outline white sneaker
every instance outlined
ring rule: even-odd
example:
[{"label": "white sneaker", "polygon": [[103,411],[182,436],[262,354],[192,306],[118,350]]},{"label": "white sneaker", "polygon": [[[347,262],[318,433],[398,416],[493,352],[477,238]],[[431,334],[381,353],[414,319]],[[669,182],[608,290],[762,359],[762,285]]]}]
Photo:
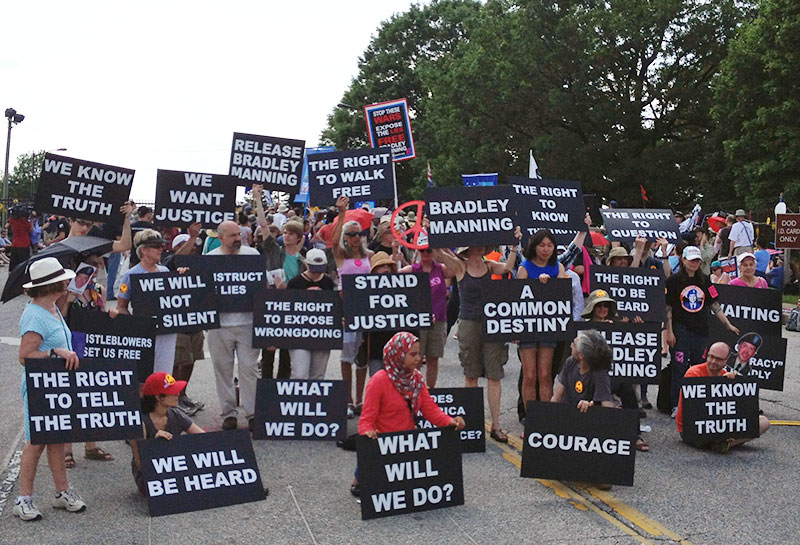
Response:
[{"label": "white sneaker", "polygon": [[41,513],[30,498],[26,499],[22,499],[18,498],[15,502],[13,514],[21,519],[26,521],[39,520],[43,518]]},{"label": "white sneaker", "polygon": [[57,495],[53,502],[53,507],[65,509],[70,512],[81,512],[86,509],[86,505],[79,495],[71,488],[69,490],[63,491]]},{"label": "white sneaker", "polygon": [[672,409],[671,416],[669,416],[673,419],[677,418],[676,417],[677,411],[677,407],[675,407]]}]

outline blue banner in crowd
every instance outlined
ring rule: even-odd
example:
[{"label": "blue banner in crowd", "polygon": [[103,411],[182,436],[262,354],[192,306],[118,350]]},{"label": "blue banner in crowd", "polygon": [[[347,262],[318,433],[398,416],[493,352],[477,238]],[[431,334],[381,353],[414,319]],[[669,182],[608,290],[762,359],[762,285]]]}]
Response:
[{"label": "blue banner in crowd", "polygon": [[498,173],[484,173],[480,174],[462,174],[463,185],[466,187],[487,186],[494,186],[498,185]]},{"label": "blue banner in crowd", "polygon": [[309,198],[309,187],[308,164],[308,156],[314,154],[331,152],[335,151],[335,147],[331,146],[323,146],[319,147],[306,148],[304,158],[302,173],[300,193],[295,196],[294,202],[299,202],[308,204]]}]

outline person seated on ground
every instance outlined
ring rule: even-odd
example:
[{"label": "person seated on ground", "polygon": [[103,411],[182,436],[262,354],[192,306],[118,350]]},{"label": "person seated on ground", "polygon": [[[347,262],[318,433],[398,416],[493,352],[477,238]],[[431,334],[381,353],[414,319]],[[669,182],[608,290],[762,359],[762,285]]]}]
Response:
[{"label": "person seated on ground", "polygon": [[[723,376],[733,380],[739,373],[733,370],[729,370],[726,365],[730,352],[729,346],[723,342],[715,342],[708,350],[706,362],[690,367],[685,374],[685,378]],[[698,444],[687,442],[683,435],[682,408],[682,393],[681,393],[675,418],[678,432],[681,436],[682,440],[691,446],[702,449],[708,449],[720,453],[726,453],[732,448],[752,440],[747,438],[739,439],[730,438],[720,441],[716,441]],[[759,415],[759,425],[760,435],[766,433],[770,426],[769,420],[764,415]]]},{"label": "person seated on ground", "polygon": [[[184,412],[177,408],[179,396],[186,386],[186,381],[176,381],[169,373],[159,372],[150,375],[145,382],[142,393],[141,403],[142,425],[144,433],[144,439],[159,438],[170,440],[175,436],[185,432],[189,434],[205,433],[203,429],[193,422]],[[132,456],[131,468],[134,479],[141,493],[144,497],[148,496],[146,484],[142,472],[137,440],[131,440]]]},{"label": "person seated on ground", "polygon": [[[417,337],[408,332],[403,331],[395,334],[383,348],[383,356],[384,368],[373,375],[367,384],[362,412],[359,422],[359,434],[376,440],[378,433],[389,433],[415,429],[415,417],[420,411],[423,417],[436,427],[454,426],[458,431],[466,427],[462,417],[451,418],[440,409],[433,399],[418,368],[422,360],[419,341]],[[360,496],[357,467],[350,489],[352,495]]]}]

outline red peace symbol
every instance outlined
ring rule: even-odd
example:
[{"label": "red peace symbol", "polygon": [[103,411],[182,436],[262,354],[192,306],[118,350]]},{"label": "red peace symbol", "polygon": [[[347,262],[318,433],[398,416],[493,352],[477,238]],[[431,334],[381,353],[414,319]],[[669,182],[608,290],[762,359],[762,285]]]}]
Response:
[{"label": "red peace symbol", "polygon": [[[428,248],[428,244],[420,245],[419,242],[420,235],[426,234],[422,226],[422,222],[424,211],[425,201],[421,200],[415,200],[404,203],[397,208],[392,214],[390,222],[390,227],[393,237],[405,247],[416,250]],[[397,231],[395,220],[399,212],[406,208],[416,206],[416,223],[402,233]],[[406,238],[410,231],[414,234],[412,242],[407,242]]]}]

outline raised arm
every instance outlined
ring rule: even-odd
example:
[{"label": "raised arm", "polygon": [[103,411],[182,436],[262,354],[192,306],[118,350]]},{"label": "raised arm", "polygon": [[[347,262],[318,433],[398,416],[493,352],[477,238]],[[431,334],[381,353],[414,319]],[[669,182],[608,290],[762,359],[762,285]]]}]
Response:
[{"label": "raised arm", "polygon": [[135,208],[131,202],[127,201],[120,209],[124,216],[124,219],[122,227],[122,233],[119,241],[114,241],[112,247],[112,252],[120,253],[131,250],[132,244],[132,235],[130,225],[130,217]]},{"label": "raised arm", "polygon": [[340,261],[344,259],[338,242],[341,240],[346,213],[349,206],[349,197],[341,196],[336,200],[336,206],[339,211],[338,217],[333,229],[332,240],[332,250],[338,266]]}]

